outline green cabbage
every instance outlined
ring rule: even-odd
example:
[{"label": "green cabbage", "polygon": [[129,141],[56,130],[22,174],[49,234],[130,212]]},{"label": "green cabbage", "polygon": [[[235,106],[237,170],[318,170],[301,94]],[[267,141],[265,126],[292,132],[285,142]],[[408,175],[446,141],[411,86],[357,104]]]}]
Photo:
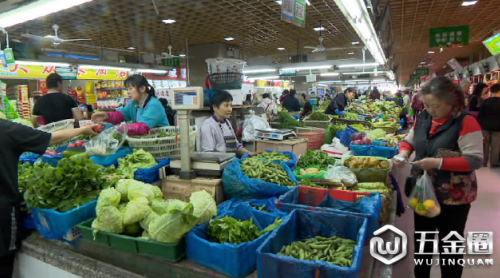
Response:
[{"label": "green cabbage", "polygon": [[94,236],[100,230],[119,234],[123,232],[123,214],[116,207],[112,206],[101,206],[97,211],[97,218],[93,221],[92,226],[94,229]]},{"label": "green cabbage", "polygon": [[159,215],[164,215],[162,214],[168,213],[168,203],[166,202],[162,199],[156,199],[151,202],[151,207],[153,211]]},{"label": "green cabbage", "polygon": [[142,230],[140,225],[138,224],[140,223],[132,223],[134,224],[124,225],[124,229],[123,233],[125,234],[132,235],[136,235],[140,234]]},{"label": "green cabbage", "polygon": [[117,208],[118,208],[120,212],[124,213],[126,208],[127,203],[120,203]]},{"label": "green cabbage", "polygon": [[119,192],[115,189],[113,188],[109,188],[101,191],[101,192],[98,199],[97,206],[96,210],[98,211],[100,207],[106,206],[110,206],[117,207],[120,202],[121,196]]},{"label": "green cabbage", "polygon": [[131,182],[135,182],[135,180],[126,179],[122,179],[118,181],[116,185],[116,189],[121,195],[121,200],[124,201],[128,201],[128,189],[129,185]]},{"label": "green cabbage", "polygon": [[149,232],[150,238],[157,241],[169,243],[173,243],[177,242],[188,232],[197,224],[198,218],[192,214],[194,209],[192,204],[188,203],[188,205],[182,210],[175,209],[151,222],[149,226]]},{"label": "green cabbage", "polygon": [[136,181],[134,182],[136,183],[130,183],[128,187],[128,199],[131,201],[135,199],[143,197],[151,201],[155,199],[154,196],[154,192],[152,188],[153,186],[151,185]]},{"label": "green cabbage", "polygon": [[197,224],[198,225],[208,222],[217,215],[217,206],[215,201],[213,197],[209,193],[204,190],[200,190],[202,191],[193,192],[190,197],[190,203],[194,205],[194,210],[193,215],[199,218]]},{"label": "green cabbage", "polygon": [[157,199],[163,199],[163,193],[162,191],[158,186],[152,185],[152,189],[154,194],[154,198]]},{"label": "green cabbage", "polygon": [[[4,112],[0,111],[0,119],[7,119],[7,118]],[[1,99],[1,95],[0,97]]]},{"label": "green cabbage", "polygon": [[128,178],[134,178],[135,170],[145,168],[150,168],[158,164],[155,159],[151,153],[147,152],[142,149],[134,149],[133,153],[127,155],[126,157],[118,159],[119,166],[118,169],[120,171]]},{"label": "green cabbage", "polygon": [[148,231],[150,223],[159,218],[159,215],[152,210],[150,209],[144,218],[140,221],[140,225],[143,229]]},{"label": "green cabbage", "polygon": [[129,225],[140,221],[146,216],[150,209],[150,207],[142,201],[140,201],[145,199],[140,198],[137,200],[133,200],[128,203],[127,203],[123,217],[123,224],[125,225]]},{"label": "green cabbage", "polygon": [[149,235],[148,231],[144,230],[141,236],[140,238],[139,236],[140,239],[149,240]]},{"label": "green cabbage", "polygon": [[174,199],[171,199],[167,200],[168,207],[167,209],[167,213],[173,210],[182,210],[186,208],[189,204],[189,203],[180,200]]},{"label": "green cabbage", "polygon": [[380,129],[375,129],[368,133],[367,138],[373,140],[377,140],[377,141],[385,139],[386,133],[384,130]]}]

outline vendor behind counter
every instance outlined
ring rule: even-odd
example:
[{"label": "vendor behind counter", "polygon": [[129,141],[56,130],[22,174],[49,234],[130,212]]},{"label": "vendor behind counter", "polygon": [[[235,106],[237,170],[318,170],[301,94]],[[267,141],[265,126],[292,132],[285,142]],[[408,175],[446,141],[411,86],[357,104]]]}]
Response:
[{"label": "vendor behind counter", "polygon": [[353,87],[349,87],[343,92],[345,93],[341,93],[337,94],[335,98],[330,103],[325,111],[325,114],[330,114],[332,115],[337,114],[341,114],[336,111],[344,111],[348,104],[348,102],[352,100],[356,95],[356,91]]},{"label": "vendor behind counter", "polygon": [[228,119],[231,117],[232,111],[232,104],[233,98],[229,92],[225,91],[218,91],[213,95],[211,102],[211,110],[213,111],[213,115],[204,121],[202,126],[200,135],[201,151],[204,152],[214,152],[235,153],[238,157],[246,153],[250,153],[237,139],[236,134]]}]

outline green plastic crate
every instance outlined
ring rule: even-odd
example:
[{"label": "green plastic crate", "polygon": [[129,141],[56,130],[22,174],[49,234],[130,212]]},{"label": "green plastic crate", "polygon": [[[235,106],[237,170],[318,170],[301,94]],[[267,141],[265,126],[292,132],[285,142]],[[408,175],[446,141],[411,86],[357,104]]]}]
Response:
[{"label": "green plastic crate", "polygon": [[91,226],[94,219],[91,219],[76,225],[81,231],[83,239],[91,241],[100,244],[105,245],[118,250],[126,252],[164,260],[175,263],[183,259],[185,255],[185,242],[184,238],[176,243],[165,243],[135,238],[130,236],[114,234],[109,232],[99,231],[94,241],[93,230],[94,230]]},{"label": "green plastic crate", "polygon": [[[359,156],[355,156],[358,158],[375,158],[382,161],[387,161],[389,164],[389,168],[383,169],[374,168],[368,169],[349,169],[357,176],[358,183],[369,182],[381,182],[385,183],[387,179],[388,175],[391,170],[391,162],[389,159],[381,157]],[[344,166],[343,162],[352,156],[345,156],[342,160],[340,166]]]}]

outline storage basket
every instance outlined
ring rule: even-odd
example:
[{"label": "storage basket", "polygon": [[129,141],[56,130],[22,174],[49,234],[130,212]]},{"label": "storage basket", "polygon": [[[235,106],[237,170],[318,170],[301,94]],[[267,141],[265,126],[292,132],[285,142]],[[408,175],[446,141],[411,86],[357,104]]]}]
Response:
[{"label": "storage basket", "polygon": [[[357,168],[349,169],[357,176],[358,183],[369,182],[380,182],[385,183],[389,174],[391,170],[391,166],[385,169],[375,168]],[[375,157],[376,159],[381,160],[387,161],[391,165],[391,160],[381,157]],[[342,162],[342,164],[346,160],[352,156],[344,156]],[[359,158],[365,158],[370,156],[356,156]]]},{"label": "storage basket", "polygon": [[[350,277],[354,278],[358,277],[361,270],[362,259],[365,239],[367,232],[367,218],[330,212],[323,212],[297,209],[293,211],[288,217],[284,219],[281,225],[275,229],[257,250],[257,268],[259,277],[284,277],[291,278],[314,277]],[[300,260],[292,257],[279,255],[277,254],[283,246],[289,245],[294,241],[316,237],[314,236],[330,237],[335,236],[356,241],[356,244],[353,251],[353,258],[351,267],[341,267],[337,265],[323,261],[318,260],[312,261]]]},{"label": "storage basket", "polygon": [[62,213],[51,209],[47,209],[31,208],[32,215],[35,223],[36,229],[45,239],[61,239],[78,224],[96,216],[96,210],[97,200],[95,200],[67,212]]},{"label": "storage basket", "polygon": [[242,86],[243,76],[241,73],[229,72],[225,73],[218,73],[210,74],[209,77],[210,84],[212,89],[217,90],[241,89]]},{"label": "storage basket", "polygon": [[[148,152],[152,154],[154,158],[159,159],[164,159],[167,157],[180,154],[180,136],[176,136],[156,138],[134,138],[127,135],[127,141],[130,147],[135,148],[141,148]],[[165,127],[155,128],[149,131],[148,135],[154,135],[163,132],[171,133],[178,132],[178,127],[172,126]],[[194,152],[197,134],[197,126],[190,126],[189,139],[189,147],[191,152]]]},{"label": "storage basket", "polygon": [[331,120],[326,121],[322,121],[306,120],[306,118],[303,122],[305,126],[310,127],[314,127],[324,129],[328,129],[328,128],[330,124]]},{"label": "storage basket", "polygon": [[74,129],[74,125],[75,121],[74,119],[66,119],[68,120],[64,120],[56,122],[55,122],[45,125],[39,127],[36,129],[48,132],[53,132],[61,130],[72,129]]},{"label": "storage basket", "polygon": [[301,138],[308,139],[308,149],[315,150],[320,149],[322,144],[323,144],[323,140],[325,132],[325,130],[320,128],[310,127],[306,128],[296,127],[296,134],[298,138]]},{"label": "storage basket", "polygon": [[129,236],[116,234],[103,231],[98,231],[94,238],[93,232],[94,230],[91,226],[94,219],[89,220],[81,223],[76,226],[80,229],[83,239],[102,245],[104,245],[121,251],[164,260],[175,263],[181,260],[185,255],[185,242],[184,238],[175,243],[166,243],[142,239]]},{"label": "storage basket", "polygon": [[368,123],[367,121],[359,120],[354,120],[341,118],[337,118],[333,117],[331,122],[333,123],[331,124],[342,124],[349,125],[358,124],[362,124],[364,125]]}]

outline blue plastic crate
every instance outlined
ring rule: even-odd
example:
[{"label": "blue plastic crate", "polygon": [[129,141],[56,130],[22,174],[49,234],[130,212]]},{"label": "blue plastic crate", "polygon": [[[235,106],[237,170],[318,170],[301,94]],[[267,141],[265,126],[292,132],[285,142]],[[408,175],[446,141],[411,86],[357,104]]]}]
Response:
[{"label": "blue plastic crate", "polygon": [[62,213],[51,209],[45,209],[31,208],[32,215],[35,223],[36,229],[45,239],[60,239],[78,224],[92,218],[96,217],[96,210],[97,200],[85,204],[70,211]]},{"label": "blue plastic crate", "polygon": [[[298,161],[297,157],[294,153],[286,151],[277,151],[277,152],[290,156],[290,160],[286,161],[283,161],[283,163],[287,165],[289,168],[294,170],[296,165]],[[250,156],[249,153],[245,153],[241,158],[242,162],[244,160]],[[275,150],[266,150],[266,152],[272,152]],[[280,162],[278,161],[272,161],[275,162]]]},{"label": "blue plastic crate", "polygon": [[351,143],[349,146],[351,150],[353,156],[369,156],[370,151],[372,147],[372,145],[356,145]]},{"label": "blue plastic crate", "polygon": [[340,139],[341,144],[342,144],[347,147],[349,146],[352,141],[352,135],[359,132],[357,130],[349,126],[347,126],[345,130],[344,130]]},{"label": "blue plastic crate", "polygon": [[[314,211],[298,209],[292,212],[283,222],[278,228],[274,230],[271,234],[257,250],[257,268],[259,277],[281,277],[292,278],[315,277],[318,269],[321,277],[332,277],[353,278],[358,277],[361,267],[364,244],[366,233],[367,222],[366,218],[349,215],[343,215],[335,213]],[[349,267],[341,267],[321,260],[309,261],[301,260],[286,256],[277,255],[283,246],[289,245],[294,241],[315,237],[316,236],[330,237],[335,236],[356,241],[356,245],[354,248],[352,265]]]},{"label": "blue plastic crate", "polygon": [[134,179],[141,181],[145,183],[153,183],[159,180],[160,179],[160,175],[159,170],[163,167],[167,166],[170,162],[169,158],[166,158],[162,160],[155,160],[159,163],[158,164],[150,168],[144,168],[136,170],[134,174]]},{"label": "blue plastic crate", "polygon": [[399,153],[399,152],[398,148],[393,148],[376,145],[373,145],[369,152],[369,156],[383,157],[386,158],[390,159]]},{"label": "blue plastic crate", "polygon": [[[250,242],[246,242],[239,244],[233,244],[227,243],[221,244],[209,241],[209,237],[207,230],[209,223],[204,224],[196,227],[186,235],[186,254],[188,259],[222,274],[230,277],[237,278],[244,277],[256,269],[256,250],[264,241],[270,233],[268,233]],[[264,229],[275,221],[277,216],[254,210],[249,207],[238,203],[230,213],[224,213],[218,216],[218,218],[227,215],[243,221],[253,219],[253,223],[261,230]]]}]

